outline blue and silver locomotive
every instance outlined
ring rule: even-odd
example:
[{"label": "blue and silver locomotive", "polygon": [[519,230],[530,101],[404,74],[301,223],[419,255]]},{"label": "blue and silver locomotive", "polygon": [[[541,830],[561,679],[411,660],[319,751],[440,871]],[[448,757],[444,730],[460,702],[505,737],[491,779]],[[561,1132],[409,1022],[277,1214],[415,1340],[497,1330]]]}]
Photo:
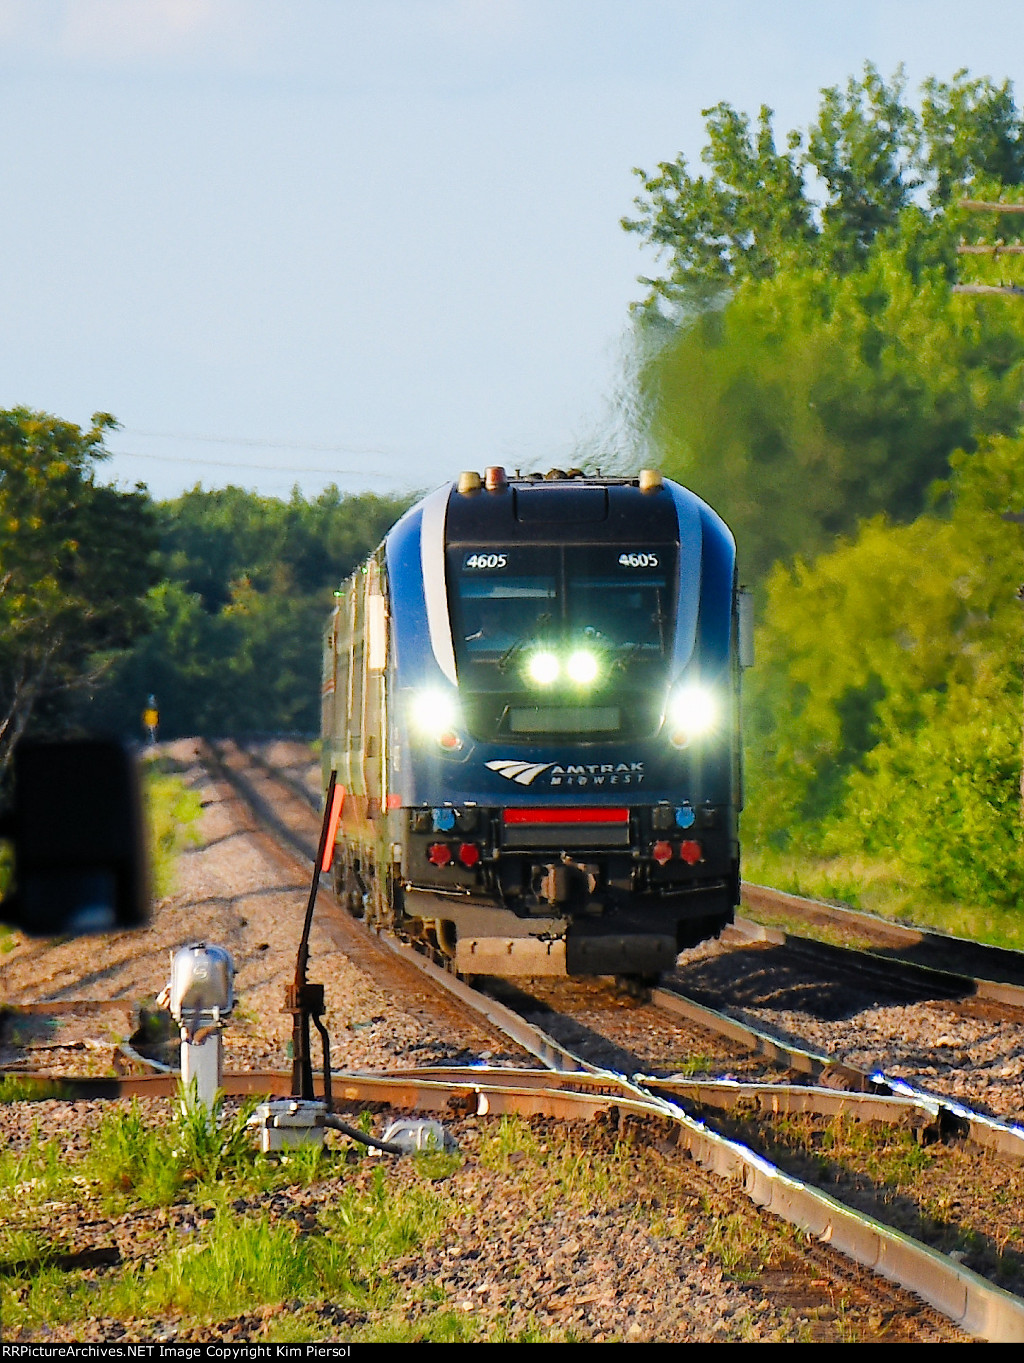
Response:
[{"label": "blue and silver locomotive", "polygon": [[738,901],[740,607],[733,538],[722,520],[692,492],[648,470],[633,478],[590,477],[574,472],[510,477],[496,468],[462,476],[419,502],[394,526],[373,556],[343,584],[327,631],[323,681],[324,772],[335,768],[342,802],[334,860],[336,889],[351,911],[421,942],[459,973],[488,975],[609,974],[651,977],[671,968],[680,949],[721,932]]}]

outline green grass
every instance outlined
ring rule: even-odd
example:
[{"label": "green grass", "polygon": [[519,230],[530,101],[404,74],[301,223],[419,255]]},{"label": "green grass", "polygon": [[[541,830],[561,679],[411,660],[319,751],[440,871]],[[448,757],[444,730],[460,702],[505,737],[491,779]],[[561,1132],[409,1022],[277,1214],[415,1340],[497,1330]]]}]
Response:
[{"label": "green grass", "polygon": [[805,858],[748,846],[745,850],[743,873],[747,880],[806,897],[841,902],[849,906],[901,924],[932,928],[954,936],[1017,950],[1024,950],[1024,918],[1019,911],[944,901],[913,886],[884,863],[861,857]]},{"label": "green grass", "polygon": [[728,1275],[738,1280],[753,1281],[759,1276],[762,1268],[762,1247],[757,1232],[757,1224],[748,1216],[737,1213],[718,1214],[713,1212],[705,1200],[705,1210],[711,1218],[711,1230],[705,1237],[703,1249],[720,1260]]},{"label": "green grass", "polygon": [[675,1075],[686,1078],[691,1078],[697,1075],[708,1075],[716,1072],[711,1057],[706,1054],[699,1053],[683,1057],[671,1067]]},{"label": "green grass", "polygon": [[31,1100],[37,1100],[49,1098],[62,1098],[68,1096],[68,1089],[57,1080],[37,1079],[30,1076],[4,1075],[0,1077],[0,1104]]},{"label": "green grass", "polygon": [[[519,1230],[536,1246],[538,1233],[563,1234],[566,1216],[581,1225],[588,1213],[635,1222],[638,1235],[658,1238],[668,1256],[705,1256],[733,1281],[752,1282],[770,1265],[787,1262],[795,1232],[766,1223],[756,1211],[716,1211],[712,1197],[690,1191],[685,1171],[655,1148],[595,1122],[575,1133],[511,1117],[476,1125],[466,1153],[427,1152],[395,1162],[368,1156],[361,1147],[335,1142],[282,1155],[262,1155],[245,1127],[246,1108],[208,1115],[173,1104],[169,1122],[135,1104],[112,1108],[94,1129],[80,1158],[70,1162],[63,1142],[38,1129],[23,1151],[0,1151],[0,1195],[11,1212],[0,1224],[0,1320],[14,1338],[81,1338],[89,1322],[121,1322],[126,1340],[151,1338],[157,1322],[178,1321],[181,1338],[214,1338],[221,1331],[262,1342],[529,1343],[573,1342],[573,1327],[551,1321],[516,1280],[531,1269],[513,1254]],[[82,1248],[81,1233],[96,1227],[86,1244],[122,1247],[121,1263],[58,1268],[52,1257]],[[503,1272],[506,1291],[478,1299],[461,1284],[474,1282],[472,1261],[482,1249],[481,1273]],[[458,1261],[456,1274],[423,1272],[423,1260],[443,1260],[453,1247]],[[501,1227],[500,1248],[493,1262],[482,1244],[490,1218]],[[730,1322],[729,1337],[742,1339],[750,1327],[745,1315]],[[503,1197],[523,1224],[509,1220]]]},{"label": "green grass", "polygon": [[543,1171],[541,1207],[546,1212],[556,1205],[569,1205],[580,1210],[586,1210],[601,1202],[613,1199],[627,1184],[631,1175],[631,1165],[624,1146],[617,1144],[609,1155],[579,1148],[560,1140],[549,1142],[537,1135],[525,1121],[504,1116],[496,1126],[485,1134],[480,1151],[480,1163],[501,1173],[516,1172],[520,1177],[527,1176],[530,1169]]},{"label": "green grass", "polygon": [[161,769],[159,758],[147,762],[144,771],[143,791],[152,867],[154,893],[160,898],[172,892],[174,880],[174,867],[178,857],[185,849],[201,842],[197,824],[202,812],[200,798],[179,776]]},{"label": "green grass", "polygon": [[[314,1306],[324,1303],[381,1319],[364,1337],[449,1342],[481,1338],[481,1329],[470,1315],[426,1302],[422,1319],[406,1320],[410,1302],[399,1302],[389,1265],[443,1231],[457,1210],[445,1186],[460,1164],[460,1156],[431,1153],[412,1157],[417,1176],[410,1186],[396,1187],[384,1165],[316,1149],[299,1150],[281,1158],[260,1155],[246,1126],[251,1103],[232,1116],[175,1103],[170,1124],[155,1124],[135,1105],[108,1113],[95,1130],[83,1159],[69,1166],[59,1139],[47,1139],[37,1130],[25,1151],[0,1153],[0,1194],[18,1201],[18,1220],[0,1226],[0,1259],[9,1269],[0,1282],[0,1312],[7,1328],[33,1331],[98,1318],[138,1321],[170,1314],[203,1323],[289,1303],[289,1313],[264,1334],[267,1339],[302,1340],[316,1330]],[[146,1257],[105,1272],[62,1272],[45,1261],[64,1247],[45,1232],[46,1221],[63,1203],[115,1218],[134,1209],[185,1206],[197,1209],[183,1234],[180,1218],[162,1232]],[[340,1166],[355,1174],[319,1212],[313,1232],[286,1217],[272,1217],[258,1204],[281,1189],[292,1193],[320,1179],[337,1176]],[[309,1304],[309,1320],[297,1326],[292,1305]],[[329,1321],[316,1337],[333,1337]]]}]

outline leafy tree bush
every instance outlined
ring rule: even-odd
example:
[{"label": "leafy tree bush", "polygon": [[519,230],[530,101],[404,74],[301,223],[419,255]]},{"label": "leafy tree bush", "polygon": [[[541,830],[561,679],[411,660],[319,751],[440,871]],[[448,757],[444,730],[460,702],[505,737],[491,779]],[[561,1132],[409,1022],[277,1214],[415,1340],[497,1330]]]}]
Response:
[{"label": "leafy tree bush", "polygon": [[966,219],[954,202],[968,188],[980,199],[989,185],[1016,186],[1024,184],[1024,124],[1008,80],[998,85],[960,69],[948,83],[931,78],[923,84],[920,112],[908,102],[902,68],[887,82],[869,62],[860,77],[822,90],[817,120],[808,131],[789,131],[784,152],[777,149],[770,108],[762,105],[754,131],[749,117],[724,102],[703,111],[709,140],[700,155],[707,173],[692,176],[682,155],[651,172],[635,169],[643,190],[634,202],[638,215],[621,221],[668,261],[662,278],[641,280],[649,289],[644,308],[673,314],[740,282],[768,279],[793,268],[820,267],[842,275],[864,266],[875,243],[918,238],[917,263],[925,267],[942,263],[952,275],[956,239]]},{"label": "leafy tree bush", "polygon": [[8,766],[15,743],[31,724],[38,730],[65,726],[70,696],[97,681],[115,653],[128,647],[146,624],[145,594],[155,580],[153,561],[156,540],[150,503],[143,488],[127,493],[95,483],[96,464],[106,457],[104,434],[116,425],[109,415],[98,413],[88,431],[44,413],[18,408],[0,412],[0,777]]},{"label": "leafy tree bush", "polygon": [[877,250],[862,271],[833,279],[816,270],[791,271],[739,289],[726,309],[701,315],[652,357],[640,377],[649,430],[664,469],[698,492],[720,511],[737,535],[742,571],[758,583],[777,559],[816,554],[863,519],[882,511],[893,520],[908,521],[926,509],[932,484],[949,477],[949,459],[957,448],[971,448],[981,433],[1012,433],[1017,427],[1024,374],[1024,330],[1003,301],[954,296],[937,270],[914,282],[901,249]]},{"label": "leafy tree bush", "polygon": [[156,506],[161,536],[159,563],[164,576],[148,597],[148,633],[119,668],[115,684],[92,699],[92,718],[136,732],[143,701],[151,692],[159,698],[161,737],[253,731],[316,731],[318,721],[321,639],[335,587],[376,545],[407,505],[405,500],[372,496],[342,496],[334,486],[310,502],[295,491],[287,503],[232,487],[207,492],[197,487],[176,500]]},{"label": "leafy tree bush", "polygon": [[752,845],[786,846],[806,854],[860,853],[887,858],[909,881],[942,895],[1008,906],[1019,905],[1024,880],[1021,853],[1021,680],[1024,661],[1024,622],[1017,594],[1021,577],[1021,526],[1013,518],[1024,508],[1024,436],[987,440],[974,456],[958,455],[952,484],[953,510],[949,520],[927,515],[902,528],[877,517],[815,562],[776,567],[768,582],[765,621],[758,634],[758,660],[747,689],[750,806],[744,828]]},{"label": "leafy tree bush", "polygon": [[[1024,124],[1010,87],[956,73],[951,82],[926,81],[919,110],[908,101],[900,71],[887,83],[869,63],[861,77],[823,91],[817,119],[807,132],[792,131],[778,151],[769,108],[762,108],[756,124],[724,103],[706,111],[705,174],[693,175],[681,157],[642,177],[637,216],[622,221],[665,259],[663,277],[643,280],[649,291],[638,311],[641,346],[639,422],[662,467],[714,503],[737,533],[743,571],[758,582],[778,558],[813,555],[875,513],[906,522],[927,509],[930,485],[948,477],[950,455],[990,434],[1016,431],[1024,370],[1024,334],[1013,301],[952,297],[959,237],[1019,236],[1021,223],[971,215],[958,205],[962,195],[1004,199],[1024,196]],[[980,277],[1006,268],[1004,260],[972,267]]]}]

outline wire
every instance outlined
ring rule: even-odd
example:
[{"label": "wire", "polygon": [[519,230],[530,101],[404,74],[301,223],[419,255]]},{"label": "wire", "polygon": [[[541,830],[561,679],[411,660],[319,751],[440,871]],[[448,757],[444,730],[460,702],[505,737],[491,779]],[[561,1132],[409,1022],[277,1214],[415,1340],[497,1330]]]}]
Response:
[{"label": "wire", "polygon": [[360,454],[377,454],[388,457],[400,457],[399,452],[377,446],[350,444],[321,444],[270,440],[258,438],[144,431],[128,427],[118,427],[128,434],[149,438],[201,443],[212,443],[317,452]]},{"label": "wire", "polygon": [[188,464],[219,468],[257,470],[271,472],[317,474],[333,477],[337,476],[382,479],[403,483],[410,481],[413,476],[376,470],[339,468],[319,468],[289,465],[255,463],[247,461],[219,461],[201,457],[149,454],[108,447],[108,452],[111,456],[174,464]]}]

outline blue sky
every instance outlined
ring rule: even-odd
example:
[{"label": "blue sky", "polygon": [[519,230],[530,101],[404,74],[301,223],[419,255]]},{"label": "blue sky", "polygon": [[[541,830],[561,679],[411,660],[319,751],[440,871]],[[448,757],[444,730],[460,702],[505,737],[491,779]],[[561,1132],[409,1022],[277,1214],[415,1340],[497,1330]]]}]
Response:
[{"label": "blue sky", "polygon": [[407,491],[492,462],[545,468],[602,439],[613,423],[637,275],[655,269],[654,258],[618,226],[637,189],[630,169],[683,154],[696,162],[703,140],[701,109],[724,99],[747,112],[769,103],[780,135],[813,119],[821,86],[842,82],[871,59],[887,76],[903,61],[913,89],[930,73],[948,79],[959,66],[998,80],[1020,76],[1024,31],[1006,4],[908,0],[760,4],[744,0],[350,0],[0,0],[0,158],[5,186],[0,213],[0,406],[34,406],[79,422],[104,409],[122,421],[106,476],[125,485],[144,480],[157,497],[233,483],[282,496],[297,482],[308,496],[334,480],[345,490]]}]

